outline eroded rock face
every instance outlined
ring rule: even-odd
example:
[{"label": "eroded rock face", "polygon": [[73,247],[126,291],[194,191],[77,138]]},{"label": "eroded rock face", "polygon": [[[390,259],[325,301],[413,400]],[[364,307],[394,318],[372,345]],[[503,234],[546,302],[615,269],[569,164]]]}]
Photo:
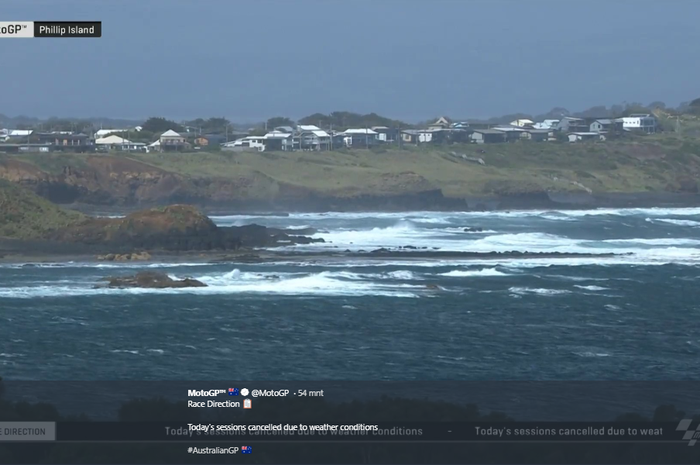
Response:
[{"label": "eroded rock face", "polygon": [[156,289],[169,288],[207,287],[207,285],[197,280],[190,278],[186,278],[182,280],[176,280],[163,273],[150,271],[142,271],[133,276],[121,277],[112,277],[107,279],[108,283],[107,286],[111,288],[154,288]]}]

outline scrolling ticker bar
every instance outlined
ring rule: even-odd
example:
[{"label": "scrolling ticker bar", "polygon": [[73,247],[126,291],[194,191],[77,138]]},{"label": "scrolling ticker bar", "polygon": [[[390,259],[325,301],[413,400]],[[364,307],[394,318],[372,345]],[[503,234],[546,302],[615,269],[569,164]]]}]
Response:
[{"label": "scrolling ticker bar", "polygon": [[0,442],[45,442],[49,441],[92,442],[205,442],[240,440],[251,442],[417,442],[643,442],[679,442],[692,447],[700,436],[700,426],[692,425],[691,419],[679,422],[454,422],[430,422],[353,424],[257,423],[225,423],[203,424],[164,422],[0,422]]}]

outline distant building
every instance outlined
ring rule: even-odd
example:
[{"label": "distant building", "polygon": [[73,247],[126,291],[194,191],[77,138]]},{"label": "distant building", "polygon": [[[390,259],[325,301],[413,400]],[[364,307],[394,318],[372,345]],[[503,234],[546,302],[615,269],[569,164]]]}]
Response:
[{"label": "distant building", "polygon": [[450,127],[451,123],[449,119],[443,116],[439,118],[433,123],[428,126],[428,129],[446,129]]},{"label": "distant building", "polygon": [[622,117],[617,120],[621,120],[622,124],[624,130],[637,131],[648,133],[655,133],[658,128],[657,120],[653,115],[647,114],[634,114],[627,117]]},{"label": "distant building", "polygon": [[230,142],[226,143],[222,145],[222,150],[243,151],[253,150],[262,152],[266,149],[265,142],[265,136],[249,136]]},{"label": "distant building", "polygon": [[348,129],[343,133],[345,146],[352,147],[364,148],[373,146],[377,144],[379,139],[376,137],[380,134],[372,129],[364,128],[359,129]]},{"label": "distant building", "polygon": [[160,150],[167,151],[177,151],[185,149],[190,145],[186,142],[186,138],[176,132],[172,130],[168,130],[162,134],[159,139],[159,146]]},{"label": "distant building", "polygon": [[589,124],[582,118],[578,118],[566,116],[561,119],[558,123],[556,127],[557,130],[565,132],[588,132],[590,128]]},{"label": "distant building", "polygon": [[385,142],[394,142],[398,140],[400,136],[400,131],[399,129],[384,127],[386,126],[378,126],[370,128],[374,131],[378,133],[376,137],[378,141]]},{"label": "distant building", "polygon": [[537,142],[548,141],[550,137],[550,130],[546,129],[536,129],[526,129],[522,137],[529,140]]},{"label": "distant building", "polygon": [[104,137],[109,135],[110,134],[115,134],[120,133],[127,132],[130,130],[128,129],[101,129],[96,132],[95,131],[94,138],[97,139],[104,138]]},{"label": "distant building", "polygon": [[541,122],[535,123],[533,126],[534,129],[555,129],[560,121],[561,120],[555,119],[546,119]]},{"label": "distant building", "polygon": [[598,140],[603,141],[606,139],[604,135],[597,132],[575,132],[567,135],[568,140],[569,142],[590,141]]},{"label": "distant building", "polygon": [[510,125],[519,127],[523,128],[527,127],[531,127],[535,124],[532,120],[526,119],[518,119],[511,122],[510,121]]},{"label": "distant building", "polygon": [[474,130],[470,137],[472,142],[478,144],[493,143],[506,142],[506,132],[493,129],[477,129],[479,130]]},{"label": "distant building", "polygon": [[291,131],[288,133],[280,131],[276,130],[269,132],[264,136],[264,140],[265,150],[270,151],[291,151],[293,148],[293,136]]},{"label": "distant building", "polygon": [[97,139],[94,141],[98,149],[102,149],[103,151],[110,150],[116,150],[133,151],[146,150],[146,143],[133,142],[119,136],[113,134],[106,137]]},{"label": "distant building", "polygon": [[500,126],[494,126],[493,130],[499,131],[505,134],[506,141],[511,142],[516,141],[524,137],[526,133],[525,129],[521,127],[514,126],[510,125],[504,125]]},{"label": "distant building", "polygon": [[219,146],[224,143],[227,142],[226,137],[218,134],[209,134],[207,135],[203,135],[197,136],[194,140],[195,145],[202,147]]},{"label": "distant building", "polygon": [[401,140],[406,143],[415,144],[419,144],[419,138],[421,131],[413,129],[401,130]]},{"label": "distant building", "polygon": [[68,132],[53,132],[49,133],[33,133],[31,136],[32,141],[41,144],[52,144],[56,150],[64,150],[68,149],[81,151],[88,148],[93,146],[93,141],[88,135],[80,133],[79,134],[75,134]]},{"label": "distant building", "polygon": [[294,149],[305,150],[329,150],[331,145],[331,136],[325,131],[314,125],[298,125],[293,140]]}]

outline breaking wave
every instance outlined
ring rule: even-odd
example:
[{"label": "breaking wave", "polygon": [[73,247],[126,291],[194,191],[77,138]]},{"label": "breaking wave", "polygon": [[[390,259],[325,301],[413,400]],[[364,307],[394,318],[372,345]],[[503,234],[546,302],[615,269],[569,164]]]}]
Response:
[{"label": "breaking wave", "polygon": [[440,274],[441,276],[452,277],[486,277],[505,276],[509,276],[509,274],[501,272],[495,269],[491,268],[487,268],[479,270],[455,270]]}]

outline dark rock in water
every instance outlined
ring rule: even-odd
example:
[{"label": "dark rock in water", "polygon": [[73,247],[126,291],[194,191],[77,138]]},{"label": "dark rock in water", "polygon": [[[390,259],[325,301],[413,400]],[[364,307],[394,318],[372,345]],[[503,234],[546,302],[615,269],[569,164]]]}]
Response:
[{"label": "dark rock in water", "polygon": [[138,272],[135,276],[119,277],[114,277],[108,278],[108,287],[113,288],[154,288],[156,289],[169,288],[207,287],[207,285],[197,280],[190,278],[186,278],[182,280],[175,280],[163,273],[150,271]]},{"label": "dark rock in water", "polygon": [[464,232],[483,232],[483,228],[477,227],[465,227],[464,230]]},{"label": "dark rock in water", "polygon": [[296,244],[300,244],[321,243],[325,243],[326,241],[322,238],[313,238],[305,236],[288,236],[288,240]]},{"label": "dark rock in water", "polygon": [[419,247],[409,245],[401,247],[404,249],[415,250],[419,249],[417,248]]},{"label": "dark rock in water", "polygon": [[308,236],[313,235],[318,233],[318,231],[314,228],[308,227],[310,228],[294,229],[285,229],[281,231],[283,231],[290,235],[297,236]]},{"label": "dark rock in water", "polygon": [[378,249],[372,250],[371,253],[386,253],[390,252],[390,250],[386,248],[380,248]]},{"label": "dark rock in water", "polygon": [[428,289],[434,290],[438,290],[441,288],[438,285],[434,284],[427,284],[425,287]]}]

